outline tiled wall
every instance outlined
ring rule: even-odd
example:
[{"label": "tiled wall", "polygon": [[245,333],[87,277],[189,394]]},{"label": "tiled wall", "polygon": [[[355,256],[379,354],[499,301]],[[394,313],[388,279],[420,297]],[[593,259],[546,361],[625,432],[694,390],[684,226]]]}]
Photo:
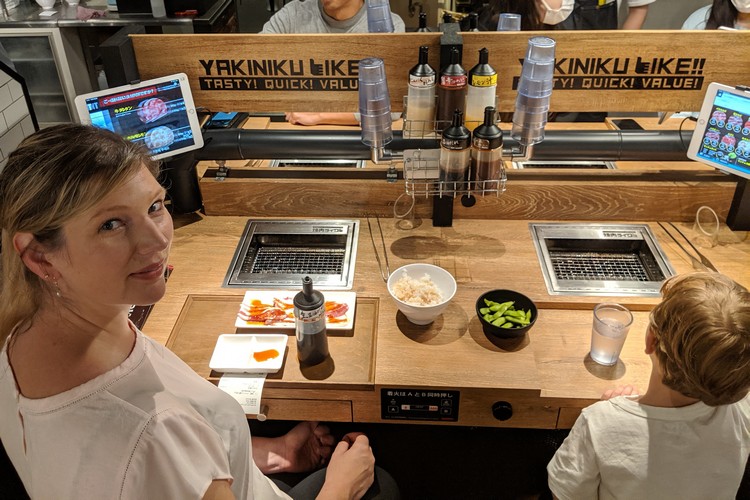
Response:
[{"label": "tiled wall", "polygon": [[0,171],[4,167],[8,156],[17,146],[23,138],[33,133],[34,129],[27,104],[23,94],[22,86],[0,69]]}]

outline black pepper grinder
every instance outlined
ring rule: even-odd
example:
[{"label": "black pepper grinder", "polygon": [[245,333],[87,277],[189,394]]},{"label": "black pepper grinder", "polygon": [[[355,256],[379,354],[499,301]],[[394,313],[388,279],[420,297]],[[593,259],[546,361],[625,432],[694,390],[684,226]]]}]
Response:
[{"label": "black pepper grinder", "polygon": [[319,364],[329,356],[326,328],[325,301],[322,293],[313,289],[313,283],[310,277],[306,276],[302,281],[302,291],[296,294],[293,300],[298,357],[300,364],[309,366]]}]

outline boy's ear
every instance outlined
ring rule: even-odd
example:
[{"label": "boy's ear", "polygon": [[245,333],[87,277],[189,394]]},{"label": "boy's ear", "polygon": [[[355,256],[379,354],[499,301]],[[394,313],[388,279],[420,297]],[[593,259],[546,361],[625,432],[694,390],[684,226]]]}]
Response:
[{"label": "boy's ear", "polygon": [[648,327],[646,334],[646,340],[645,338],[646,343],[645,354],[649,355],[655,352],[656,346],[656,341],[655,337],[652,332],[651,327]]},{"label": "boy's ear", "polygon": [[14,235],[13,240],[13,245],[15,250],[20,256],[27,268],[42,279],[49,275],[49,270],[52,266],[47,259],[43,248],[31,233],[19,232]]}]

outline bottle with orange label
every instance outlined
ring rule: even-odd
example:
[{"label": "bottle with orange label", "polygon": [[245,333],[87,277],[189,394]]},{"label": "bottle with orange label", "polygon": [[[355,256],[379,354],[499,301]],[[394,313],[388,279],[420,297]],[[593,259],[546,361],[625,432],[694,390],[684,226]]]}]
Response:
[{"label": "bottle with orange label", "polygon": [[489,106],[495,107],[497,82],[497,73],[493,67],[488,64],[488,51],[485,47],[479,50],[479,62],[469,71],[465,125],[471,132],[484,121],[484,116],[485,108]]}]

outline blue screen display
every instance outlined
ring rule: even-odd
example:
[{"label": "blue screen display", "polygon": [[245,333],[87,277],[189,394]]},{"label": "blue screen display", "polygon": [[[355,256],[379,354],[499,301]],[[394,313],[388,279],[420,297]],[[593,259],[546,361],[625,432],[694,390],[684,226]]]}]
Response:
[{"label": "blue screen display", "polygon": [[103,96],[88,98],[86,104],[91,122],[94,126],[107,129],[131,141],[141,143],[149,149],[152,155],[168,154],[181,149],[192,146],[196,143],[190,124],[186,105],[179,79],[146,86],[134,89]]},{"label": "blue screen display", "polygon": [[697,152],[697,157],[725,171],[729,171],[743,177],[750,178],[750,95],[746,96],[734,94],[721,89],[717,91],[703,136]]}]

